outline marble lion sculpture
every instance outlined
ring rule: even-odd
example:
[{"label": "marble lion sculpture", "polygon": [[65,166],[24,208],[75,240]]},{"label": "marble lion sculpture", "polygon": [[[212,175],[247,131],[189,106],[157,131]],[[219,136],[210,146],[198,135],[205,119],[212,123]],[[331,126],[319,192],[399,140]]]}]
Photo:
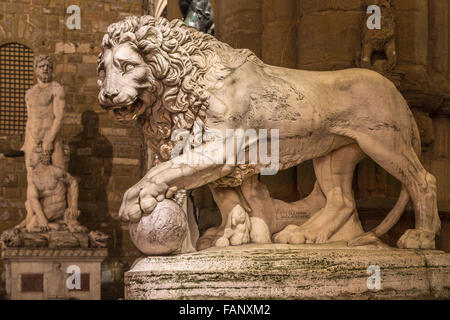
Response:
[{"label": "marble lion sculpture", "polygon": [[[197,248],[267,242],[296,244],[346,241],[350,246],[374,243],[396,223],[411,198],[415,213],[415,229],[407,230],[398,241],[398,248],[435,248],[435,238],[440,230],[436,196],[436,179],[421,165],[419,131],[406,101],[391,82],[376,72],[364,69],[352,69],[328,72],[303,71],[266,65],[248,50],[234,49],[211,36],[185,26],[182,21],[143,16],[130,17],[109,26],[98,61],[99,102],[104,109],[112,110],[118,122],[138,122],[157,161],[145,176],[125,193],[119,215],[125,221],[137,222],[145,215],[151,214],[158,202],[171,197],[179,190],[189,190],[205,185],[209,186],[222,215],[222,224],[206,231],[197,242]],[[177,128],[193,132],[194,122],[223,132],[227,129],[279,129],[279,169],[284,170],[312,158],[317,179],[313,192],[306,198],[291,204],[271,198],[265,186],[256,177],[266,165],[261,163],[244,165],[231,161],[222,164],[202,161],[195,165],[170,157],[176,143],[170,138]],[[396,205],[375,229],[364,233],[359,220],[352,189],[352,180],[355,165],[367,155],[403,184]],[[224,147],[224,141],[203,142],[207,147],[200,157],[205,160]],[[293,212],[292,219],[282,220],[283,212]]]}]

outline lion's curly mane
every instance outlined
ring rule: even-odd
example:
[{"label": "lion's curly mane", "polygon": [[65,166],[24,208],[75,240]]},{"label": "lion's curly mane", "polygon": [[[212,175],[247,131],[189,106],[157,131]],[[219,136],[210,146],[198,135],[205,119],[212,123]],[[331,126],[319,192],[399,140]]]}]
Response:
[{"label": "lion's curly mane", "polygon": [[[130,16],[119,22],[110,25],[102,43],[102,50],[124,43],[129,42],[138,48],[149,67],[149,75],[150,89],[156,99],[153,104],[139,120],[142,126],[144,134],[160,161],[168,161],[174,144],[171,140],[171,133],[177,129],[186,129],[191,131],[196,120],[206,124],[206,112],[209,106],[208,100],[209,96],[205,88],[214,84],[228,76],[231,72],[249,60],[258,63],[262,63],[251,51],[234,49],[210,36],[187,26],[180,20],[174,20],[170,22],[164,18],[155,18],[151,16]],[[104,69],[102,52],[98,59],[98,72]]]}]

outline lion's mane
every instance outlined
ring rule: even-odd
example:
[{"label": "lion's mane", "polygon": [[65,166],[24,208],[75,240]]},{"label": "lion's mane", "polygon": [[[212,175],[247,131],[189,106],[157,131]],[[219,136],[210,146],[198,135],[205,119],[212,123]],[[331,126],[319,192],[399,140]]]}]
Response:
[{"label": "lion's mane", "polygon": [[[248,60],[258,63],[262,63],[255,55],[248,50],[236,50],[208,35],[187,26],[180,20],[174,20],[170,22],[164,18],[155,18],[151,16],[130,16],[119,22],[110,25],[102,43],[102,50],[124,43],[128,42],[137,47],[148,65],[150,87],[156,99],[151,108],[147,109],[144,116],[139,119],[148,142],[160,161],[170,160],[171,151],[175,143],[171,139],[172,132],[177,129],[187,129],[191,132],[195,121],[206,122],[206,112],[209,106],[208,101],[209,96],[205,88],[225,78],[235,69],[239,67]],[[98,72],[104,69],[102,52],[98,60]]]}]

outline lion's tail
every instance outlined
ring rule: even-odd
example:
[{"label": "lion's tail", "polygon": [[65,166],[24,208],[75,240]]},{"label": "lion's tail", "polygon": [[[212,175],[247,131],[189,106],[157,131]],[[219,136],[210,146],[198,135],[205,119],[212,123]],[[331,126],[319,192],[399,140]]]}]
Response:
[{"label": "lion's tail", "polygon": [[[392,210],[388,213],[384,220],[374,229],[372,231],[377,237],[381,236],[390,230],[398,221],[402,215],[409,201],[409,195],[405,185],[402,185],[401,191],[398,199]],[[411,112],[410,113],[412,132],[411,143],[414,150],[416,154],[420,157],[421,153],[421,145],[420,134],[415,120]]]}]

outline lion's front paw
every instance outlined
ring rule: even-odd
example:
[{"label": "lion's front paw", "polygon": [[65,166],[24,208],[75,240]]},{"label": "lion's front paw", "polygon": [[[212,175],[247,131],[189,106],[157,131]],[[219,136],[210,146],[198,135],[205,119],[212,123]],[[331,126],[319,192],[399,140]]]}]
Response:
[{"label": "lion's front paw", "polygon": [[134,223],[139,221],[143,215],[147,215],[152,213],[158,203],[166,198],[166,192],[168,191],[168,187],[165,183],[142,182],[127,190],[124,196],[121,207],[119,211],[119,216],[122,220]]},{"label": "lion's front paw", "polygon": [[413,229],[409,229],[401,236],[397,243],[398,248],[411,249],[435,249],[435,233],[423,230]]}]

